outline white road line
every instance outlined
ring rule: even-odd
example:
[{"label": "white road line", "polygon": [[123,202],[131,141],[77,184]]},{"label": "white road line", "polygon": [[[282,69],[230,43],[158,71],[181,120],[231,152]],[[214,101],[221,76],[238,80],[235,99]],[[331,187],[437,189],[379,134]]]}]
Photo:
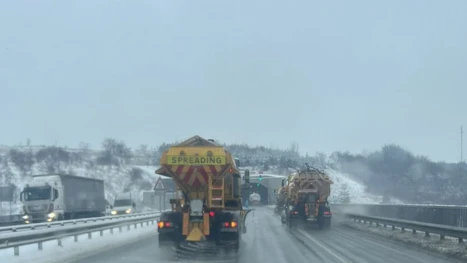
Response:
[{"label": "white road line", "polygon": [[298,229],[296,230],[305,236],[317,245],[319,246],[330,254],[336,258],[341,262],[346,263],[348,263],[349,262],[343,259],[338,255],[332,251],[324,245],[322,244],[317,240],[307,233],[301,230]]}]

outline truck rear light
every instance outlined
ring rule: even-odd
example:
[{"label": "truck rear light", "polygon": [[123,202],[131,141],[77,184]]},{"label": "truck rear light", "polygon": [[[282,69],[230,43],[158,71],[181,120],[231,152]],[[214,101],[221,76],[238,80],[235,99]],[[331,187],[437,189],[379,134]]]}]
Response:
[{"label": "truck rear light", "polygon": [[326,211],[325,210],[324,215],[331,215],[331,212],[330,211]]},{"label": "truck rear light", "polygon": [[298,211],[290,211],[290,215],[291,214],[297,215],[298,213]]},{"label": "truck rear light", "polygon": [[238,224],[236,223],[238,222],[233,221],[231,222],[225,222],[221,225],[225,228],[230,228],[228,227],[232,228],[236,228]]},{"label": "truck rear light", "polygon": [[210,211],[209,214],[210,217],[214,217],[215,215],[214,211]]},{"label": "truck rear light", "polygon": [[167,221],[168,222],[160,221],[158,223],[158,228],[164,228],[164,227],[166,228],[173,227],[173,224],[172,223]]}]

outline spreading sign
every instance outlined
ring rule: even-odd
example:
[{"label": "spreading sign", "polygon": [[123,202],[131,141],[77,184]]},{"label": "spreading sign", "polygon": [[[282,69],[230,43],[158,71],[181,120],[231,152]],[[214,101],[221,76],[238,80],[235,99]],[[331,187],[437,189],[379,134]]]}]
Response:
[{"label": "spreading sign", "polygon": [[226,157],[224,156],[168,156],[167,159],[167,164],[170,165],[225,165],[226,163]]}]

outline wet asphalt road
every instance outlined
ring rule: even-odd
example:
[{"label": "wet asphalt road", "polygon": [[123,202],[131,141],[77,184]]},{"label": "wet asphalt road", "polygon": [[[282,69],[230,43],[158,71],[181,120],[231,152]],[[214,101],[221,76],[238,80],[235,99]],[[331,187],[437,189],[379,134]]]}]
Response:
[{"label": "wet asphalt road", "polygon": [[345,228],[339,225],[338,220],[334,220],[332,228],[326,231],[321,231],[315,228],[289,230],[286,226],[281,224],[279,217],[273,215],[273,210],[266,208],[259,208],[247,216],[247,233],[242,236],[241,247],[237,257],[233,254],[223,254],[216,257],[208,256],[202,259],[181,260],[176,261],[172,258],[173,252],[158,249],[158,239],[156,234],[152,237],[115,249],[103,252],[79,261],[79,263],[135,263],[158,262],[206,262],[279,263],[293,262],[298,263],[305,262],[334,263],[354,262],[363,263],[410,263],[452,263],[456,261],[405,246],[396,242],[365,233]]}]

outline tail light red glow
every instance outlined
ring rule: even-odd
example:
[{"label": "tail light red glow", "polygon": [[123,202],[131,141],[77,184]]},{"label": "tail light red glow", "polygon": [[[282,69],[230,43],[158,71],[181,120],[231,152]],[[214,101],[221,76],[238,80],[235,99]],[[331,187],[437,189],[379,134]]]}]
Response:
[{"label": "tail light red glow", "polygon": [[215,215],[214,211],[210,211],[209,214],[210,217],[214,217]]},{"label": "tail light red glow", "polygon": [[331,215],[331,212],[330,211],[326,211],[325,210],[324,215]]},{"label": "tail light red glow", "polygon": [[223,227],[227,228],[231,227],[232,228],[236,228],[238,226],[237,222],[233,221],[231,222],[225,222],[223,223]]},{"label": "tail light red glow", "polygon": [[158,228],[171,227],[173,226],[171,222],[165,222],[161,221],[159,222],[158,223]]}]

